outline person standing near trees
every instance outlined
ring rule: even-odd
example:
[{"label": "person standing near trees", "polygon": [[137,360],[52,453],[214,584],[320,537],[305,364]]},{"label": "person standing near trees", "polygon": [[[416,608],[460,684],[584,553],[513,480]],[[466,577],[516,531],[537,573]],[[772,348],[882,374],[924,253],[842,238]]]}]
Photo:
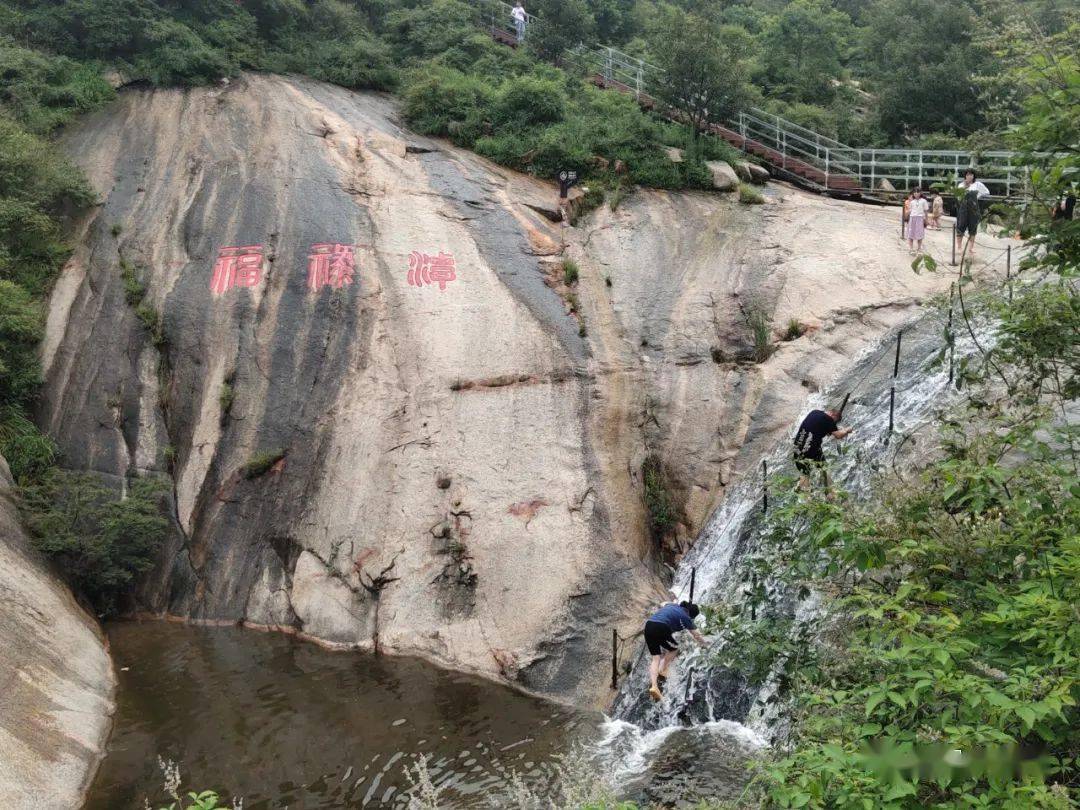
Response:
[{"label": "person standing near trees", "polygon": [[974,258],[975,248],[975,239],[981,217],[980,201],[989,197],[990,193],[987,187],[977,179],[974,169],[968,169],[958,191],[958,207],[956,223],[956,249],[963,256],[963,241],[966,233],[968,237],[967,258]]},{"label": "person standing near trees", "polygon": [[929,203],[922,195],[922,190],[918,187],[914,189],[908,210],[907,236],[910,254],[922,254],[922,244],[925,234],[926,218],[929,208]]},{"label": "person standing near trees", "polygon": [[519,46],[524,42],[527,20],[527,14],[522,4],[521,0],[517,0],[512,10],[511,15],[515,26],[516,34],[516,41]]}]

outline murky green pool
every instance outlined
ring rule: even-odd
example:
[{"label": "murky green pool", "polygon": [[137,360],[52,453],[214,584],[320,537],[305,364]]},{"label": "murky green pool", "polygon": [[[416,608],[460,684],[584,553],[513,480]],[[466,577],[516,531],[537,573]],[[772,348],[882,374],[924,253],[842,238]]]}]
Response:
[{"label": "murky green pool", "polygon": [[185,789],[212,788],[227,796],[243,796],[245,809],[394,807],[406,804],[407,770],[424,753],[434,783],[447,786],[443,797],[451,807],[490,807],[513,771],[537,786],[550,783],[555,757],[573,744],[593,737],[602,719],[529,697],[480,679],[442,670],[419,660],[333,652],[285,636],[227,628],[190,627],[159,622],[123,622],[107,628],[119,681],[116,716],[107,754],[91,790],[86,810],[142,808],[145,796],[153,803],[162,797],[158,756],[180,764]]}]

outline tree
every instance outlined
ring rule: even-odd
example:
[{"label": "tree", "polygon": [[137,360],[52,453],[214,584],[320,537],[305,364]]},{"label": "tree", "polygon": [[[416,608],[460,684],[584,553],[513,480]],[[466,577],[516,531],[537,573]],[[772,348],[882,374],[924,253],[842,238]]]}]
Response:
[{"label": "tree", "polygon": [[640,32],[640,22],[636,13],[634,0],[588,0],[588,7],[595,21],[595,36],[601,43],[626,43]]},{"label": "tree", "polygon": [[762,37],[766,86],[771,92],[787,99],[821,105],[830,102],[835,94],[835,83],[842,75],[845,50],[854,30],[849,16],[833,9],[823,0],[794,0],[773,20]]},{"label": "tree", "polygon": [[677,110],[696,134],[708,123],[722,120],[746,101],[748,94],[749,59],[752,53],[752,41],[745,31],[688,13],[674,6],[665,6],[659,11],[650,39],[652,59],[663,72],[658,78],[657,84],[661,98]]},{"label": "tree", "polygon": [[968,134],[985,124],[985,112],[973,76],[991,72],[994,59],[989,49],[971,39],[977,21],[973,11],[964,3],[944,4],[931,0],[880,0],[867,11],[862,46],[862,64],[879,98],[880,123],[884,131],[894,140],[910,133],[945,131],[957,134]]},{"label": "tree", "polygon": [[580,43],[590,41],[593,35],[594,21],[584,0],[536,0],[531,4],[530,11],[539,19],[529,26],[526,36],[527,40],[541,57],[559,64],[564,53]]}]

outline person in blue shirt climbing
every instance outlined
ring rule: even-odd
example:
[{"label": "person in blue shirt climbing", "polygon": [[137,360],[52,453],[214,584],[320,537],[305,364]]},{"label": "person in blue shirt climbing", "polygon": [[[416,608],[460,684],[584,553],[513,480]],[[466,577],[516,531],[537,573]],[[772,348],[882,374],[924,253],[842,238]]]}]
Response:
[{"label": "person in blue shirt climbing", "polygon": [[674,638],[674,634],[683,630],[688,630],[698,644],[704,646],[706,642],[701,633],[695,628],[694,619],[700,612],[697,605],[686,601],[677,604],[668,602],[649,618],[644,627],[644,638],[649,652],[652,657],[649,665],[650,685],[649,694],[655,702],[661,700],[663,695],[659,687],[659,680],[666,679],[669,666],[678,654],[678,645]]}]

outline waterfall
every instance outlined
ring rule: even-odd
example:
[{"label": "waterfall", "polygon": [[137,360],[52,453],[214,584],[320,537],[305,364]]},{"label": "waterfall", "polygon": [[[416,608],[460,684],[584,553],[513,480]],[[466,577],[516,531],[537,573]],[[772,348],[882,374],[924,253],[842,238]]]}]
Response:
[{"label": "waterfall", "polygon": [[[754,687],[740,671],[715,663],[716,648],[701,649],[686,637],[660,704],[647,697],[649,656],[642,645],[614,703],[607,736],[599,747],[620,790],[662,802],[674,768],[677,783],[693,770],[693,786],[708,795],[724,798],[725,784],[700,771],[705,761],[745,759],[759,749],[783,738],[786,731],[783,701],[778,689],[776,672]],[[945,314],[934,309],[903,326],[898,374],[893,381],[896,330],[863,353],[827,393],[810,396],[806,409],[838,406],[846,393],[852,393],[841,423],[854,429],[844,441],[825,440],[831,478],[857,498],[867,496],[876,477],[906,459],[920,446],[936,439],[932,417],[956,396],[945,346]],[[691,573],[695,571],[695,601],[704,604],[738,604],[752,582],[745,563],[769,525],[763,509],[763,476],[747,475],[708,519],[695,544],[677,568],[672,589],[679,599],[688,599]],[[780,593],[774,583],[756,582],[792,621],[792,631],[812,644],[813,617],[820,611],[817,594]],[[767,459],[769,471],[793,474],[791,439],[782,440]],[[956,363],[977,350],[965,331],[954,339]],[[889,434],[890,388],[895,385],[895,429]],[[744,778],[737,781],[735,797]]]}]

